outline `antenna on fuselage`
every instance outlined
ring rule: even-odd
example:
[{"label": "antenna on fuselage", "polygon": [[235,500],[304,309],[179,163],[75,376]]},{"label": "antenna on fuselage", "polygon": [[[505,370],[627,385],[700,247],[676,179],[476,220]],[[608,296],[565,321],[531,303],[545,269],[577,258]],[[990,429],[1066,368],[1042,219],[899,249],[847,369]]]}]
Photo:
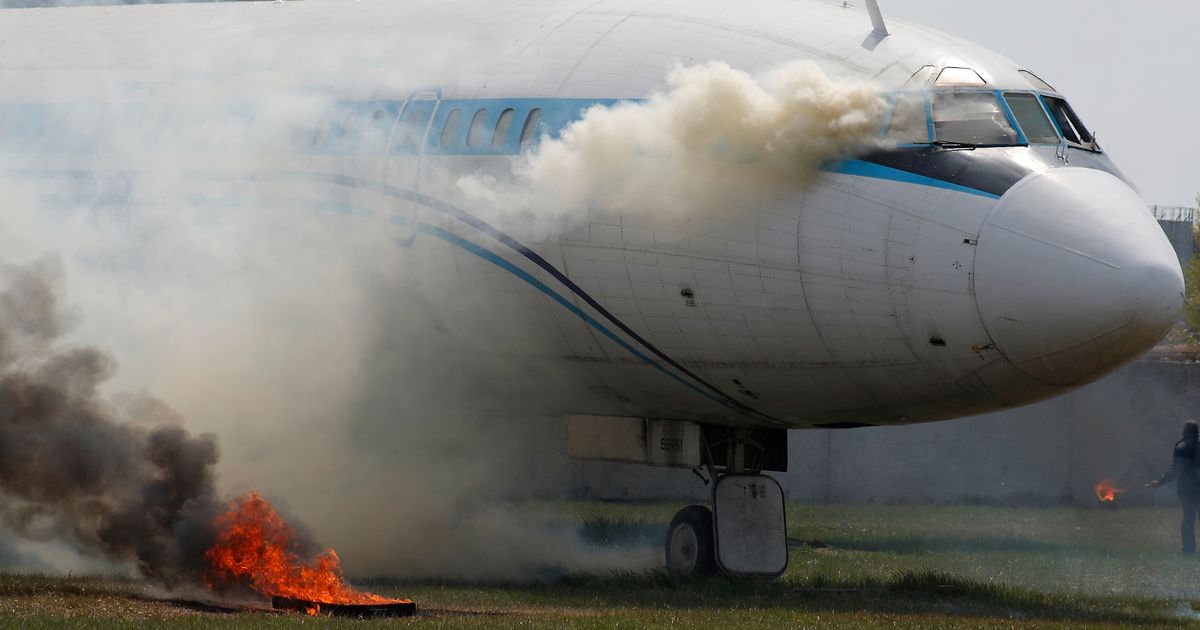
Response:
[{"label": "antenna on fuselage", "polygon": [[874,29],[874,34],[880,37],[887,37],[889,34],[885,23],[877,0],[866,0],[866,4],[871,18]]}]

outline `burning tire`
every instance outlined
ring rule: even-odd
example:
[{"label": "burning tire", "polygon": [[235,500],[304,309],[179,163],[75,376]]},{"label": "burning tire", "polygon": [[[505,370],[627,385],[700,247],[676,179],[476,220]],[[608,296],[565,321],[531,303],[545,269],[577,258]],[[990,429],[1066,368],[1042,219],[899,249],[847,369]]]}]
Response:
[{"label": "burning tire", "polygon": [[684,577],[696,575],[711,575],[716,573],[716,569],[712,511],[705,506],[693,505],[680,510],[674,517],[669,525],[666,543],[666,565],[669,571],[675,575]]}]

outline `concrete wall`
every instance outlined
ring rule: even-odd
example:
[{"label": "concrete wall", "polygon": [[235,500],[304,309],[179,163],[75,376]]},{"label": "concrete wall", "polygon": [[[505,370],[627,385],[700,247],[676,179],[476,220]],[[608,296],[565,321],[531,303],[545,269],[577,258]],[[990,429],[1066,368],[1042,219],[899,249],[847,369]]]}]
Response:
[{"label": "concrete wall", "polygon": [[[1094,503],[1093,485],[1107,476],[1120,486],[1137,487],[1121,498],[1129,503],[1173,502],[1174,489],[1146,490],[1139,487],[1169,467],[1171,451],[1185,419],[1200,416],[1200,365],[1175,363],[1139,362],[1072,394],[1024,408],[948,422],[908,426],[834,431],[793,431],[790,437],[791,471],[777,475],[792,500],[862,503],[974,502],[1016,504]],[[556,431],[553,422],[543,427],[535,464],[531,464],[530,481],[543,494],[628,499],[704,497],[704,487],[690,471],[598,462],[574,462],[565,459],[565,431]]]},{"label": "concrete wall", "polygon": [[1181,266],[1186,266],[1191,260],[1193,253],[1193,224],[1191,220],[1169,220],[1159,219],[1159,223],[1177,253]]}]

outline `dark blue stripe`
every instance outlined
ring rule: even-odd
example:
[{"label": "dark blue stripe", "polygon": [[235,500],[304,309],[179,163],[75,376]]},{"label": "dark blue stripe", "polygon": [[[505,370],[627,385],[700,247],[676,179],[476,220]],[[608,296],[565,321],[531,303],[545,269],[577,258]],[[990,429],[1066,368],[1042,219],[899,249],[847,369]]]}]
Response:
[{"label": "dark blue stripe", "polygon": [[279,176],[285,179],[323,182],[341,186],[373,191],[385,195],[415,202],[448,215],[484,233],[520,254],[551,275],[615,326],[663,361],[720,397],[727,404],[740,411],[778,422],[775,418],[759,411],[734,398],[700,377],[657,348],[604,308],[601,304],[549,262],[516,240],[480,219],[442,200],[413,191],[397,188],[384,184],[338,174],[303,172],[291,172]]},{"label": "dark blue stripe", "polygon": [[684,380],[628,343],[605,326],[533,276],[489,250],[447,231],[432,225],[421,223],[419,227],[420,232],[436,237],[461,248],[511,273],[534,287],[552,299],[623,348],[649,365],[676,381],[719,404],[725,404],[723,400],[717,398],[693,384]]},{"label": "dark blue stripe", "polygon": [[[448,215],[476,229],[520,254],[550,274],[615,326],[664,362],[684,374],[716,396],[704,395],[731,408],[775,422],[780,421],[741,402],[700,377],[654,346],[611,313],[585,291],[545,259],[516,240],[487,223],[460,209],[439,199],[416,192],[350,176],[328,173],[300,172],[232,177],[226,172],[192,173],[194,177],[226,180],[234,178],[246,181],[294,181],[317,182],[368,191],[391,197],[415,202]],[[607,328],[598,327],[603,333],[640,358],[649,361],[648,357],[613,335]],[[53,176],[49,170],[19,174],[41,177]],[[702,393],[700,389],[672,374],[672,378]],[[341,212],[352,211],[353,206],[329,208]],[[63,175],[76,176],[84,171],[62,171]],[[655,367],[664,373],[671,374],[655,362]],[[565,306],[570,304],[555,296],[554,298]],[[524,273],[523,279],[537,281],[530,276]],[[588,316],[589,323],[596,321]],[[18,175],[10,170],[7,174]],[[572,311],[579,310],[571,305]]]},{"label": "dark blue stripe", "polygon": [[[658,349],[618,319],[580,287],[538,254],[487,223],[452,205],[430,196],[372,181],[339,174],[311,172],[290,172],[280,174],[248,175],[237,178],[246,181],[274,180],[279,181],[316,181],[333,185],[369,191],[391,197],[419,203],[450,216],[484,233],[520,254],[550,274],[620,330],[665,362],[718,396],[727,405],[741,411],[769,420],[779,422],[776,418],[761,412],[734,398],[698,376]],[[892,168],[857,160],[852,160],[827,167],[830,172],[937,187],[997,199],[997,195]],[[87,171],[77,171],[9,170],[4,175],[47,178],[57,175],[72,178],[81,178]],[[198,177],[230,179],[229,173],[194,173]],[[612,333],[606,329],[606,337]]]}]

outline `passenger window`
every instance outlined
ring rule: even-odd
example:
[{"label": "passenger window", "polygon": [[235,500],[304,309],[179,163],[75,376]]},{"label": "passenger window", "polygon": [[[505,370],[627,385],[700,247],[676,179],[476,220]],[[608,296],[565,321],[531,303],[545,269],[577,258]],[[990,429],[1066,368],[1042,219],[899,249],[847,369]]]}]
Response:
[{"label": "passenger window", "polygon": [[492,146],[498,148],[504,146],[515,114],[514,110],[510,108],[502,111],[492,138]]},{"label": "passenger window", "polygon": [[379,141],[384,133],[383,127],[387,125],[386,112],[378,108],[363,108],[354,110],[345,120],[341,131],[342,137],[360,137],[364,140],[371,139]]},{"label": "passenger window", "polygon": [[902,144],[925,143],[929,142],[927,121],[924,94],[902,94],[897,96],[885,139],[890,144]]},{"label": "passenger window", "polygon": [[381,107],[376,107],[370,113],[370,121],[364,130],[364,135],[380,141],[385,141],[388,133],[389,133],[392,120],[388,115],[387,111]]},{"label": "passenger window", "polygon": [[1004,98],[1030,144],[1058,144],[1060,139],[1058,134],[1037,97],[1029,93],[1006,93]]},{"label": "passenger window", "polygon": [[1068,141],[1090,149],[1095,149],[1092,136],[1082,122],[1070,107],[1064,99],[1053,97],[1044,97],[1045,101],[1064,136]]},{"label": "passenger window", "polygon": [[1009,146],[1018,144],[1018,137],[994,94],[983,92],[941,93],[933,96],[933,116],[936,140],[940,142],[951,142],[978,145]]},{"label": "passenger window", "polygon": [[364,115],[362,111],[348,106],[341,117],[333,126],[331,132],[332,138],[339,139],[353,137],[359,135],[361,126],[361,119]]},{"label": "passenger window", "polygon": [[487,112],[486,108],[477,111],[472,120],[468,131],[467,144],[470,147],[477,147],[483,142],[486,136],[487,128],[486,129]]},{"label": "passenger window", "polygon": [[384,102],[360,102],[337,102],[330,113],[329,122],[319,128],[313,142],[315,148],[340,153],[376,154],[384,152],[393,123],[396,110],[393,104]]},{"label": "passenger window", "polygon": [[529,113],[526,118],[521,132],[520,143],[523,146],[527,145],[535,139],[536,132],[539,124],[542,112],[541,108],[534,108]]},{"label": "passenger window", "polygon": [[456,108],[450,112],[445,121],[443,129],[440,137],[439,144],[442,148],[450,146],[456,136],[457,130],[461,117],[461,110]]}]

